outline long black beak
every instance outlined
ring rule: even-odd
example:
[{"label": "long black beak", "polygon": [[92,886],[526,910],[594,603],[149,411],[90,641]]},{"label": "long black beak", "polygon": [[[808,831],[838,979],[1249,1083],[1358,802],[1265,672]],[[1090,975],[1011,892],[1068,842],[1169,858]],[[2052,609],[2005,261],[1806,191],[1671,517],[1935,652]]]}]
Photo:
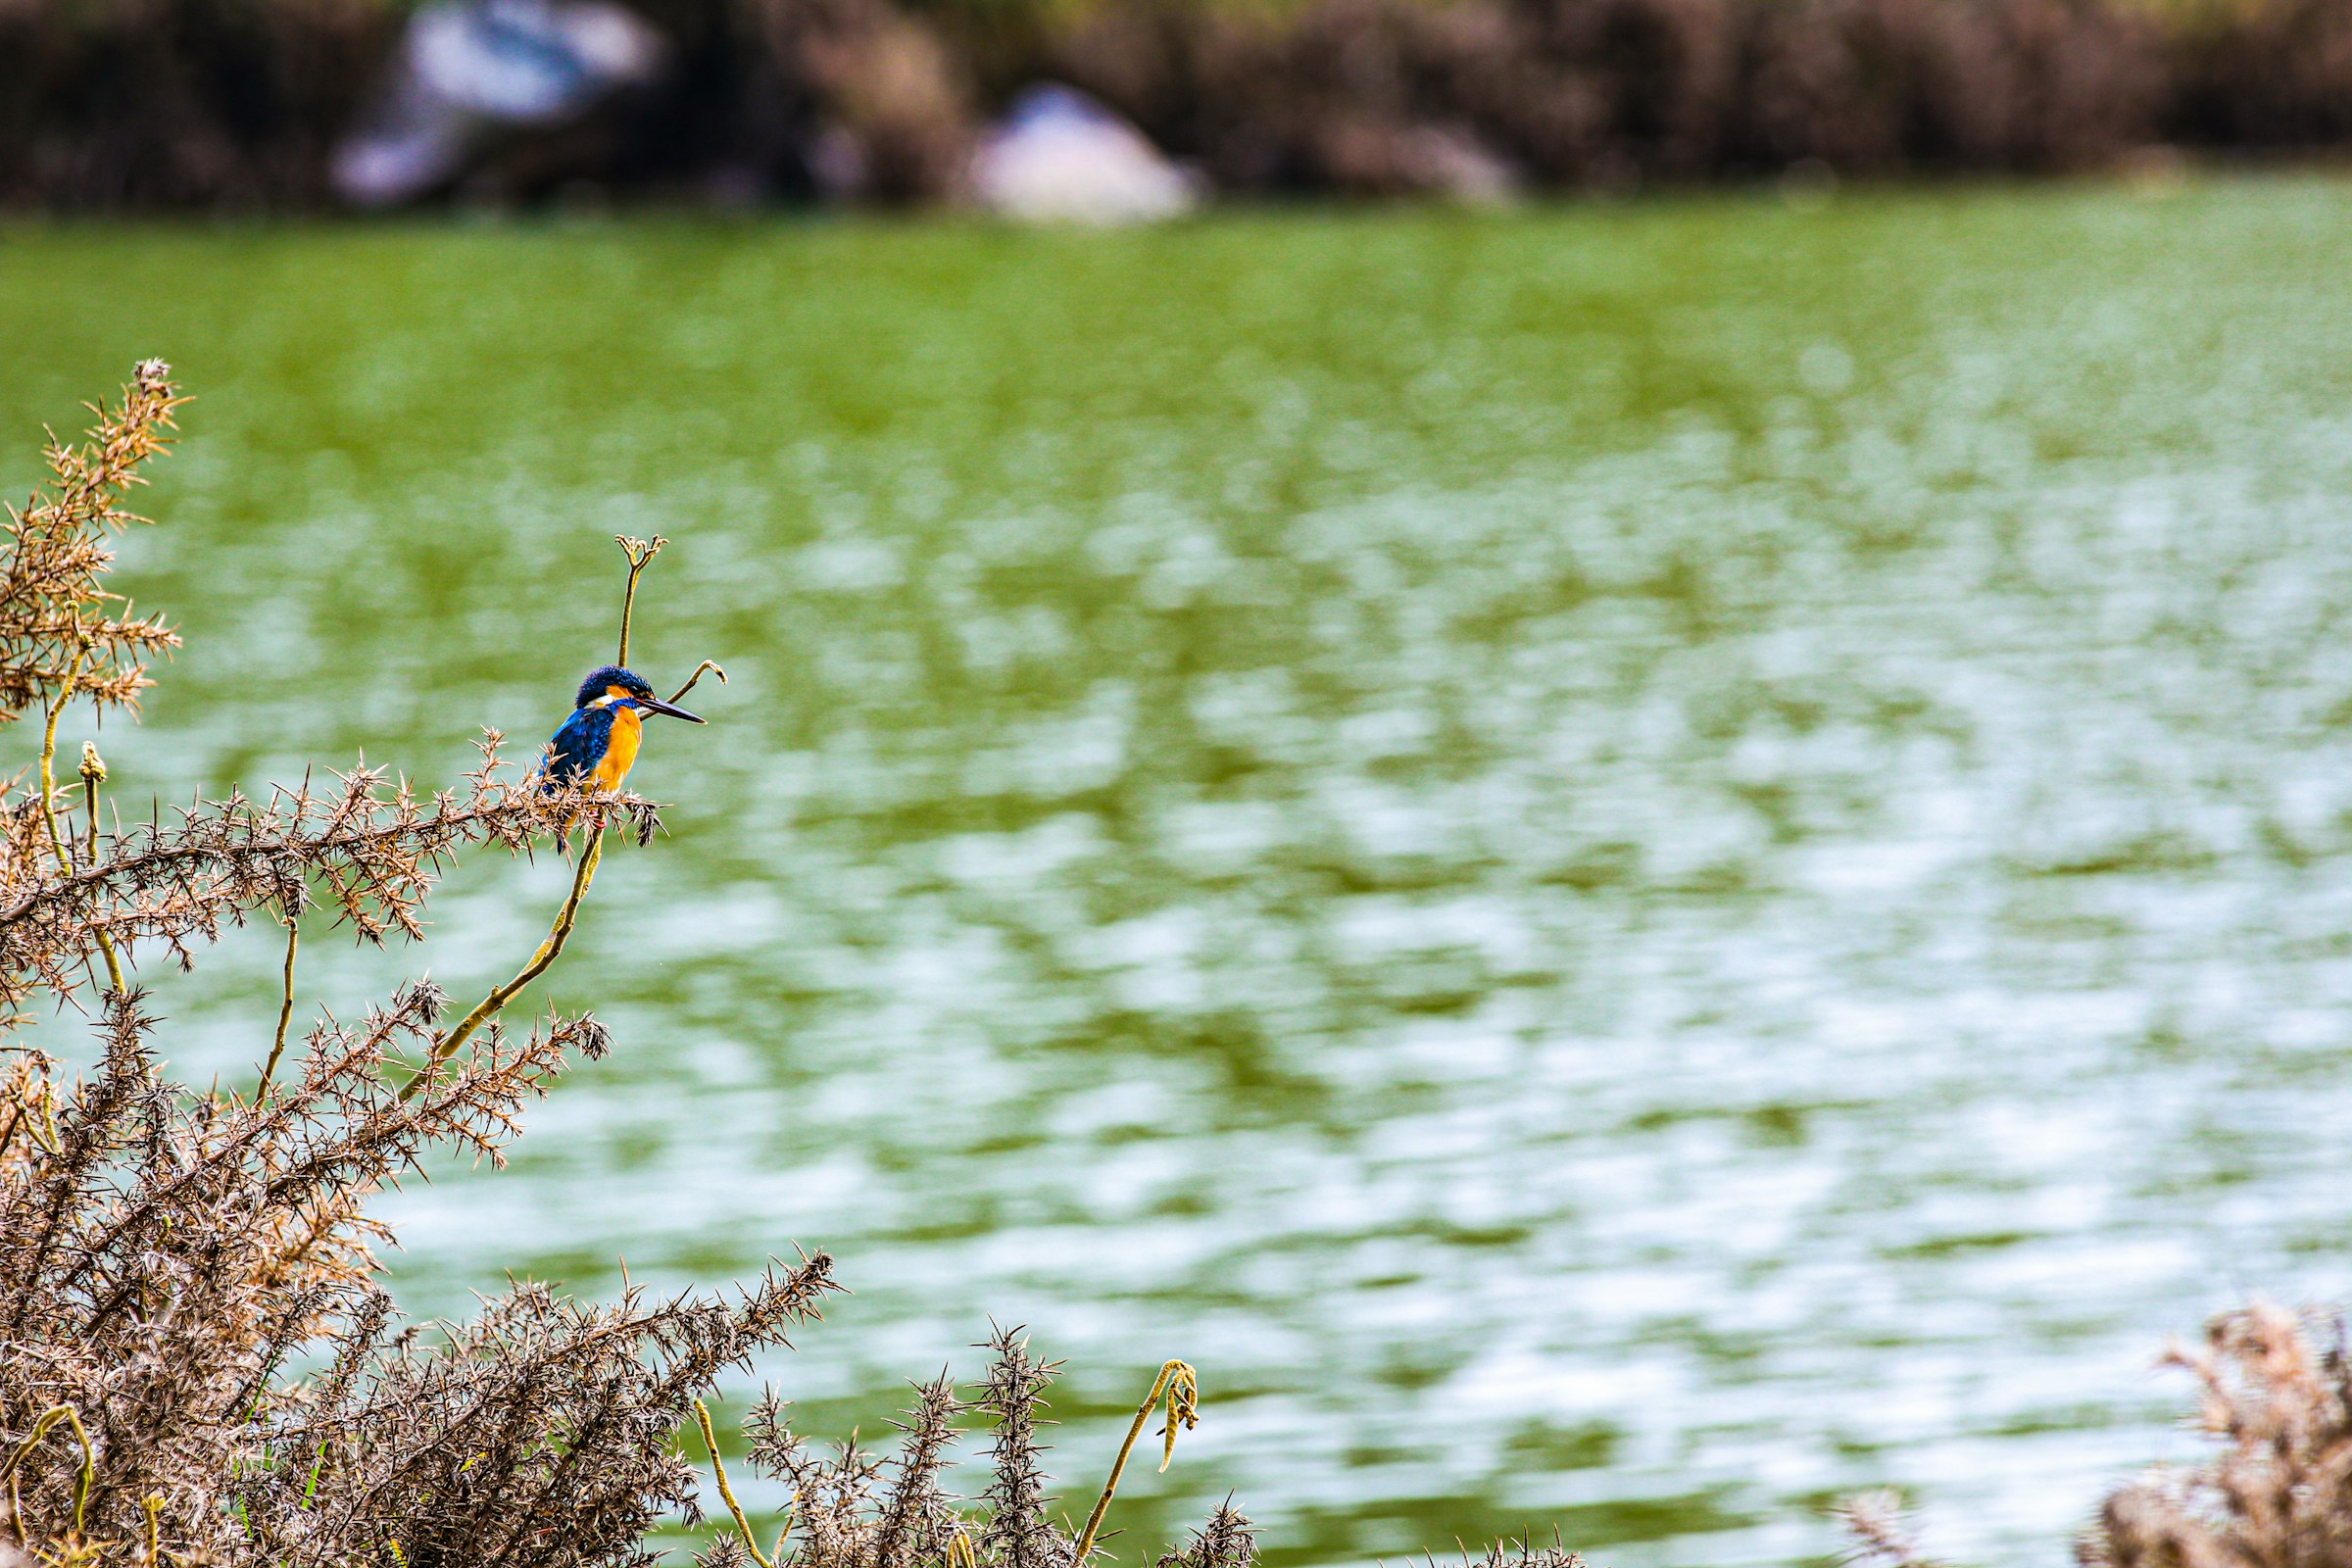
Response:
[{"label": "long black beak", "polygon": [[636,698],[638,705],[654,712],[675,717],[698,724],[708,723],[705,719],[671,704],[650,697]]}]

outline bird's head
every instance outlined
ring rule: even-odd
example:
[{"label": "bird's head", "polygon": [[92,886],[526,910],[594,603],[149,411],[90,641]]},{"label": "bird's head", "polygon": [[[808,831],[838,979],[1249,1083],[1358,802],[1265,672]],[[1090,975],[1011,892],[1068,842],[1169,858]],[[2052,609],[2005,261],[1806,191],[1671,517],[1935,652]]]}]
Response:
[{"label": "bird's head", "polygon": [[648,711],[669,715],[700,724],[708,721],[682,709],[658,699],[649,684],[639,675],[619,665],[605,665],[594,670],[583,680],[575,699],[575,710],[599,707],[628,706]]}]

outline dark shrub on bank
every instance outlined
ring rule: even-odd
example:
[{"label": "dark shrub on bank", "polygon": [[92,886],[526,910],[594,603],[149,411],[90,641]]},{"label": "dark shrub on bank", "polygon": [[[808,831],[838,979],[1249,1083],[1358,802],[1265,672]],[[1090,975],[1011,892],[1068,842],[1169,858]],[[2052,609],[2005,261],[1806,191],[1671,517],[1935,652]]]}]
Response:
[{"label": "dark shrub on bank", "polygon": [[1809,158],[1853,174],[1950,170],[2054,171],[2094,167],[2155,137],[2164,87],[2163,58],[2154,29],[2135,14],[2087,0],[1982,0],[1960,7],[1935,0],[1798,0],[1751,9],[1740,113],[1723,160],[1736,168],[1772,169]]},{"label": "dark shrub on bank", "polygon": [[2052,171],[2095,166],[2156,135],[2166,61],[2152,27],[2086,0],[1470,0],[1440,8],[1403,0],[1321,0],[1282,23],[1243,22],[1214,7],[1149,3],[1103,10],[1060,44],[1053,68],[1106,99],[1230,188],[1389,194],[1473,185],[1480,159],[1545,189],[1612,188],[1777,171],[1806,163],[1856,175],[1954,170]]},{"label": "dark shrub on bank", "polygon": [[324,200],[326,157],[397,36],[397,18],[383,0],[0,0],[0,203],[58,208],[182,207],[240,208],[313,205]]},{"label": "dark shrub on bank", "polygon": [[[1036,79],[1066,79],[1099,95],[1226,190],[1378,195],[1627,188],[1816,168],[1853,175],[2097,169],[2151,143],[2272,153],[2352,144],[2352,7],[2339,0],[2272,0],[2166,21],[2140,0],[1314,0],[1292,11],[1187,0],[632,0],[671,44],[662,85],[610,101],[580,124],[509,138],[443,189],[523,203],[583,186],[666,199],[937,201],[956,198],[987,109]],[[0,203],[50,209],[303,207],[326,202],[328,152],[381,85],[398,40],[405,0],[0,0]]]},{"label": "dark shrub on bank", "polygon": [[2277,0],[2246,15],[2209,22],[2177,39],[2170,68],[2175,86],[2167,108],[2167,131],[2180,141],[2213,146],[2288,150],[2352,143],[2352,7],[2341,0]]}]

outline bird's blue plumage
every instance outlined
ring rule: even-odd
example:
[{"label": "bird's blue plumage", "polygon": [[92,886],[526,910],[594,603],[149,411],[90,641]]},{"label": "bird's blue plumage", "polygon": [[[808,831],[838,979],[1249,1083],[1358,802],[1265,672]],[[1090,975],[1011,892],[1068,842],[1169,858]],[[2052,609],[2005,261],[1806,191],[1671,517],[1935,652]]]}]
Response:
[{"label": "bird's blue plumage", "polygon": [[547,765],[550,779],[561,782],[582,781],[591,776],[610,746],[615,716],[610,708],[583,708],[575,710],[551,738],[552,755]]},{"label": "bird's blue plumage", "polygon": [[637,757],[643,712],[663,713],[701,725],[704,720],[680,708],[658,700],[642,677],[620,665],[605,665],[589,673],[577,692],[574,712],[551,739],[543,788],[551,792],[560,784],[593,782],[617,790]]}]

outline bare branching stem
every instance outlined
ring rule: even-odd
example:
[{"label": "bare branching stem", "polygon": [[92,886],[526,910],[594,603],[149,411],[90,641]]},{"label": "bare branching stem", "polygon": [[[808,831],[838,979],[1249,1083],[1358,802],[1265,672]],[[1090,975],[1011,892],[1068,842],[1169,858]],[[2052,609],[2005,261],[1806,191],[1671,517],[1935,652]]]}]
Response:
[{"label": "bare branching stem", "polygon": [[290,908],[285,911],[286,945],[283,965],[281,1003],[272,1049],[263,1070],[257,1095],[267,1091],[284,1052],[294,1004],[294,985],[299,928],[296,912]]},{"label": "bare branching stem", "polygon": [[581,852],[570,890],[550,931],[530,959],[513,979],[495,988],[436,1043],[424,1067],[400,1093],[404,1102],[422,1091],[438,1067],[487,1020],[500,1011],[512,998],[551,966],[561,953],[575,924],[577,913],[601,857],[604,823],[594,819],[587,825],[587,840]]},{"label": "bare branching stem", "polygon": [[[746,1516],[731,1489],[716,1443],[711,1419],[706,1403],[698,1397],[695,1401],[695,1411],[712,1464],[718,1493],[732,1515],[748,1550],[760,1568],[775,1568],[772,1559],[761,1550]],[[782,1537],[778,1538],[779,1552],[782,1545]]]},{"label": "bare branching stem", "polygon": [[1100,1528],[1121,1479],[1124,1466],[1151,1414],[1164,1395],[1167,1402],[1162,1462],[1158,1468],[1164,1473],[1172,1457],[1178,1425],[1190,1430],[1198,1424],[1199,1376],[1189,1363],[1173,1359],[1165,1362],[1136,1413],[1101,1494],[1072,1552],[1073,1568],[1085,1568]]},{"label": "bare branching stem", "polygon": [[650,541],[623,535],[615,536],[615,541],[622,549],[628,561],[628,567],[615,662],[626,667],[628,662],[631,616],[638,578],[651,561],[668,541],[658,533]]}]

